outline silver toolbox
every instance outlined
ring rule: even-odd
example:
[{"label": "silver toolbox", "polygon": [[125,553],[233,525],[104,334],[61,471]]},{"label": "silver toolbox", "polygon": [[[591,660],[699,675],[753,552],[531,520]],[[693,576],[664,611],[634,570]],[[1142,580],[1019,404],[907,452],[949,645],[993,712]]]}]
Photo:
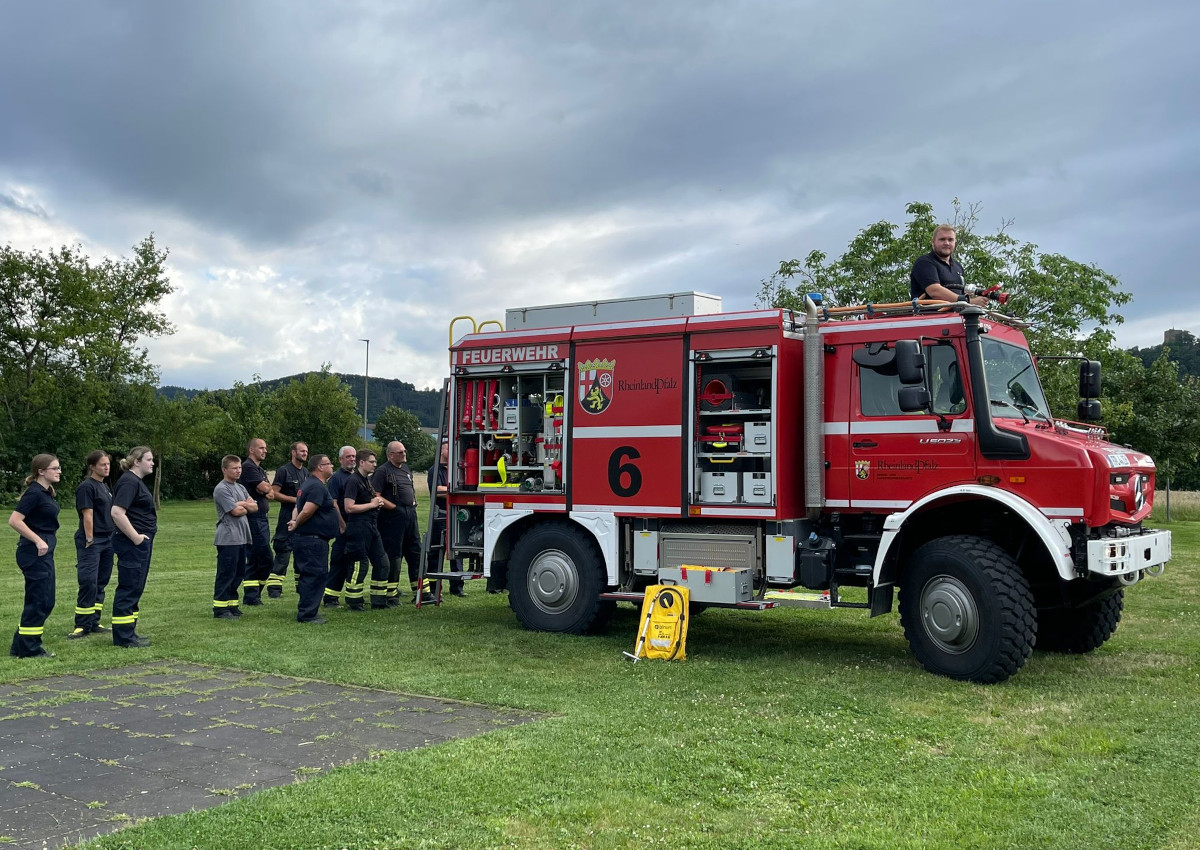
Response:
[{"label": "silver toolbox", "polygon": [[772,486],[771,473],[765,472],[742,472],[741,493],[743,502],[754,504],[772,504]]},{"label": "silver toolbox", "polygon": [[659,583],[669,585],[675,585],[689,588],[689,602],[730,604],[750,601],[754,596],[752,572],[749,568],[726,567],[722,568],[688,565],[684,564],[677,567],[664,567],[659,570]]},{"label": "silver toolbox", "polygon": [[758,454],[769,454],[771,450],[771,433],[770,422],[766,421],[745,423],[744,442],[744,452]]},{"label": "silver toolbox", "polygon": [[738,474],[734,472],[701,472],[701,500],[705,502],[720,503],[729,503],[736,502],[738,498]]}]

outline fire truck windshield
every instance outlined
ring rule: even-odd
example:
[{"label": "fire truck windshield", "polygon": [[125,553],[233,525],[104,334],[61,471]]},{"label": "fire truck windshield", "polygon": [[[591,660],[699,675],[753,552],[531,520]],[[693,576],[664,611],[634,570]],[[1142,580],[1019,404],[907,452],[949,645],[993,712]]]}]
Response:
[{"label": "fire truck windshield", "polygon": [[1050,409],[1043,392],[1030,354],[1026,349],[989,338],[982,340],[982,349],[992,416],[1000,418],[1015,418],[1051,421]]}]

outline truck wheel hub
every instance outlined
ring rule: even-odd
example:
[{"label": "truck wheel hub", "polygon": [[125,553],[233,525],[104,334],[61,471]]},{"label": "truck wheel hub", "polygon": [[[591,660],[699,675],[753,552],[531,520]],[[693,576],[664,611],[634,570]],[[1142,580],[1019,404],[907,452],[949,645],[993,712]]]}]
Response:
[{"label": "truck wheel hub", "polygon": [[925,585],[921,598],[921,617],[926,632],[932,641],[943,651],[956,654],[964,652],[974,644],[979,632],[979,612],[973,598],[967,588],[957,579],[947,576],[937,576]]},{"label": "truck wheel hub", "polygon": [[574,563],[565,553],[557,550],[547,550],[539,554],[534,560],[528,573],[528,588],[532,599],[539,609],[549,613],[555,613],[563,611],[573,603],[577,595],[579,586],[578,573]]}]

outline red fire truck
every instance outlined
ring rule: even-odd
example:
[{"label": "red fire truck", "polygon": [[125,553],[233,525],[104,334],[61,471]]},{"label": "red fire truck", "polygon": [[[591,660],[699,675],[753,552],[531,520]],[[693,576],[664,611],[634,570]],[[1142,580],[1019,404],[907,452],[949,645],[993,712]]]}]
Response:
[{"label": "red fire truck", "polygon": [[[530,629],[580,634],[603,627],[617,601],[639,601],[649,584],[685,584],[695,608],[856,607],[878,616],[891,612],[897,588],[900,620],[916,660],[933,673],[984,683],[1002,682],[1022,668],[1034,648],[1085,653],[1103,644],[1118,627],[1125,588],[1161,572],[1172,551],[1169,531],[1145,529],[1155,485],[1155,462],[1142,452],[1110,443],[1104,429],[1053,417],[1019,323],[976,306],[926,302],[830,309],[810,295],[803,313],[776,309],[723,313],[710,295],[682,294],[510,310],[503,331],[477,327],[451,344],[445,434],[451,445],[448,552],[488,578],[491,590],[507,589],[515,616]],[[1098,418],[1099,363],[1082,362],[1079,419]]]}]

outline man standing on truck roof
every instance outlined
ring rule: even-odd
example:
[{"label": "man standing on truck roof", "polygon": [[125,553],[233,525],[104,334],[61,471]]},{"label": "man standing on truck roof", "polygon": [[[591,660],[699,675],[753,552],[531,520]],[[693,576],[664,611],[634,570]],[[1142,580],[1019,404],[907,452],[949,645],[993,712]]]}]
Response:
[{"label": "man standing on truck roof", "polygon": [[914,262],[910,275],[910,295],[912,299],[923,298],[954,302],[959,301],[968,302],[977,306],[987,306],[987,299],[979,296],[969,297],[965,292],[965,282],[962,265],[952,256],[956,245],[956,232],[952,226],[943,224],[937,227],[932,236],[930,253],[922,255]]}]

